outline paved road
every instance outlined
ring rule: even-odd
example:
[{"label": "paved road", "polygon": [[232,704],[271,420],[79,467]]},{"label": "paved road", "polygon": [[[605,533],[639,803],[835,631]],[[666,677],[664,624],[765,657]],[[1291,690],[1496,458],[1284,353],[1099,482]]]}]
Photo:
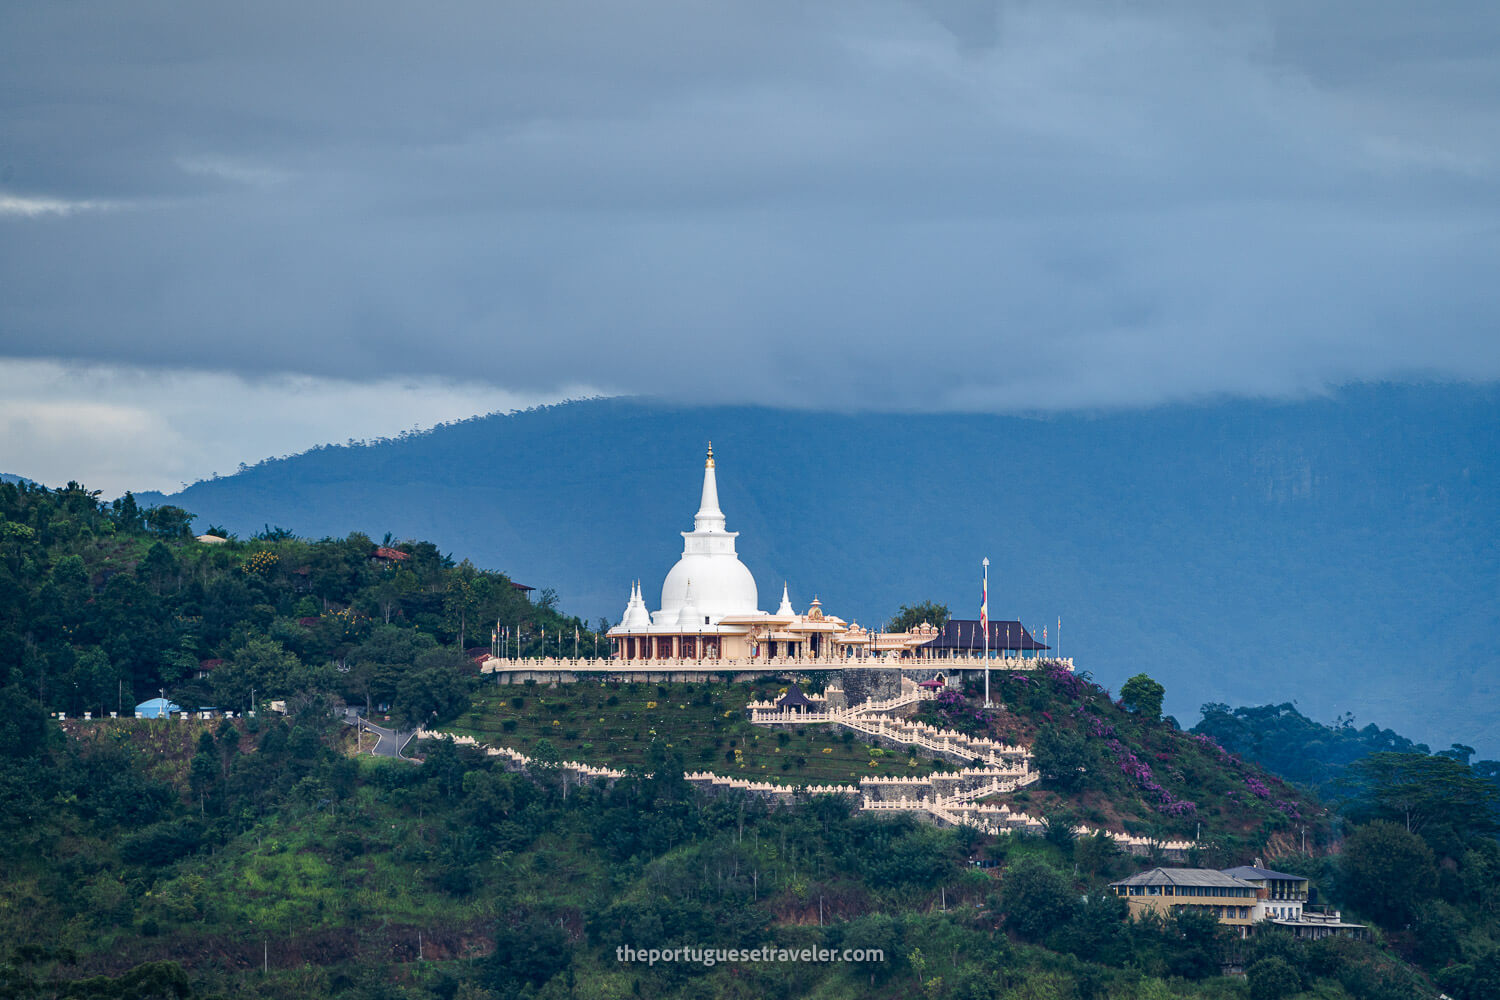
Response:
[{"label": "paved road", "polygon": [[367,720],[361,719],[360,724],[367,730],[377,735],[378,739],[371,751],[373,755],[383,756],[402,757],[401,750],[412,738],[417,730],[401,731],[382,727],[372,723]]}]

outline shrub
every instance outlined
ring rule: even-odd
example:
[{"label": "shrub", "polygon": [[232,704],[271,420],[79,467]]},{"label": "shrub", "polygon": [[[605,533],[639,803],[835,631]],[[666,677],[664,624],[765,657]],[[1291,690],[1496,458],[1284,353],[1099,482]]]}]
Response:
[{"label": "shrub", "polygon": [[1356,829],[1347,839],[1340,857],[1340,868],[1346,895],[1351,904],[1387,926],[1403,924],[1421,903],[1432,896],[1436,888],[1437,872],[1432,851],[1420,837],[1391,822],[1376,821]]},{"label": "shrub", "polygon": [[1007,926],[1015,929],[1018,934],[1033,941],[1039,940],[1051,929],[1067,921],[1074,906],[1074,895],[1066,877],[1051,866],[1035,857],[1024,857],[1006,869],[1002,892],[1002,906]]},{"label": "shrub", "polygon": [[1274,956],[1259,960],[1250,966],[1247,971],[1251,1000],[1280,1000],[1300,991],[1301,987],[1300,979],[1295,969],[1285,960]]}]

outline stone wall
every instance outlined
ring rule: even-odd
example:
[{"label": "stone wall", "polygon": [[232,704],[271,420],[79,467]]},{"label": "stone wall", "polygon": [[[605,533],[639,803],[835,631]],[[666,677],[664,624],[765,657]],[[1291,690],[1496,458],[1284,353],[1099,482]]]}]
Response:
[{"label": "stone wall", "polygon": [[841,681],[847,704],[858,705],[868,701],[892,699],[900,695],[902,671],[899,666],[886,667],[872,667],[846,668],[841,671]]}]

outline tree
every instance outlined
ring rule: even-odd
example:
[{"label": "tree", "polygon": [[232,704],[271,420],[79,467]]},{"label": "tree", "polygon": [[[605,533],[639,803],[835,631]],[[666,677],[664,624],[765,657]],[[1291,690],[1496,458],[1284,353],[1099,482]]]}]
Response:
[{"label": "tree", "polygon": [[1034,857],[1022,857],[1005,871],[1002,893],[1002,908],[1007,924],[1023,937],[1036,941],[1068,920],[1074,907],[1075,895],[1066,877],[1046,862]]},{"label": "tree", "polygon": [[132,492],[128,491],[121,497],[112,502],[112,508],[117,526],[120,530],[134,532],[142,530],[144,519]]},{"label": "tree", "polygon": [[400,608],[401,602],[407,595],[414,593],[420,588],[416,575],[404,566],[385,571],[380,581],[371,590],[371,596],[380,612],[384,623],[388,625],[396,611]]},{"label": "tree", "polygon": [[167,539],[177,539],[189,537],[189,527],[195,516],[179,507],[168,504],[149,508],[143,513],[149,531],[158,538]]},{"label": "tree", "polygon": [[1118,966],[1124,965],[1130,957],[1129,937],[1127,931],[1128,907],[1125,899],[1109,891],[1088,894],[1074,910],[1071,920],[1053,936],[1048,939],[1049,944],[1092,962]]},{"label": "tree", "polygon": [[402,678],[414,668],[422,656],[438,648],[432,637],[414,630],[382,625],[374,628],[368,638],[350,650],[347,659],[350,669],[344,676],[344,690],[346,697],[364,700],[369,711],[377,703],[390,703],[396,700],[397,688]]},{"label": "tree", "polygon": [[237,709],[247,704],[252,688],[264,696],[284,695],[294,690],[304,673],[301,662],[278,642],[262,635],[252,638],[212,675],[212,689],[221,707]]},{"label": "tree", "polygon": [[837,939],[842,948],[862,952],[868,957],[863,961],[853,964],[862,971],[867,972],[872,985],[878,980],[885,981],[895,972],[903,957],[900,950],[904,935],[903,923],[887,914],[871,913],[859,917],[841,926]]},{"label": "tree", "polygon": [[[450,720],[469,706],[469,690],[467,680],[449,665],[425,665],[414,669],[401,676],[397,683],[392,713],[399,721],[412,726],[429,726]],[[422,662],[427,664],[431,657],[424,656]]]},{"label": "tree", "polygon": [[169,548],[160,541],[155,541],[151,546],[146,555],[136,567],[135,572],[137,579],[150,587],[154,593],[160,595],[179,574],[179,564]]},{"label": "tree", "polygon": [[1134,676],[1127,680],[1121,689],[1121,701],[1129,709],[1147,718],[1160,719],[1165,691],[1164,686],[1143,673]]},{"label": "tree", "polygon": [[1054,807],[1044,812],[1045,840],[1059,848],[1065,857],[1070,857],[1077,841],[1076,826],[1076,818],[1070,809]]},{"label": "tree", "polygon": [[1346,840],[1340,856],[1339,867],[1344,894],[1351,905],[1386,926],[1398,926],[1405,923],[1419,904],[1432,896],[1436,890],[1437,872],[1432,851],[1419,836],[1392,822],[1378,820],[1356,829]]},{"label": "tree", "polygon": [[1166,933],[1175,940],[1167,958],[1169,973],[1191,979],[1201,979],[1220,974],[1228,931],[1210,913],[1179,906],[1165,926]]},{"label": "tree", "polygon": [[1431,827],[1446,826],[1461,843],[1500,831],[1496,818],[1500,805],[1500,789],[1493,783],[1475,775],[1467,765],[1449,756],[1414,753],[1375,753],[1351,766],[1349,784],[1359,791],[1359,799],[1348,808],[1355,816],[1384,819],[1401,824],[1408,832],[1421,833]]},{"label": "tree", "polygon": [[1247,971],[1251,1000],[1280,1000],[1300,991],[1301,982],[1297,972],[1287,961],[1275,956],[1261,959],[1250,966]]},{"label": "tree", "polygon": [[1351,715],[1342,716],[1333,726],[1316,722],[1301,714],[1292,703],[1232,709],[1222,702],[1202,705],[1202,721],[1191,731],[1211,737],[1228,752],[1255,762],[1290,781],[1318,787],[1326,798],[1340,792],[1333,782],[1348,765],[1375,752],[1412,752],[1416,744],[1392,731],[1371,725],[1356,730]]},{"label": "tree", "polygon": [[469,561],[465,561],[448,574],[448,584],[443,603],[444,617],[444,626],[456,634],[458,649],[464,649],[469,628],[476,622],[476,617],[482,606],[490,599],[493,586],[490,578],[478,572]]},{"label": "tree", "polygon": [[1101,832],[1097,831],[1076,841],[1073,848],[1073,860],[1080,870],[1089,875],[1098,876],[1109,874],[1115,860],[1121,856],[1120,850],[1113,838]]},{"label": "tree", "polygon": [[1098,764],[1098,752],[1084,733],[1048,724],[1040,727],[1032,748],[1035,764],[1042,777],[1057,788],[1066,791],[1078,791],[1087,786]]},{"label": "tree", "polygon": [[555,921],[530,914],[513,924],[502,924],[496,928],[494,938],[495,946],[491,957],[485,960],[481,976],[484,986],[502,996],[516,996],[527,986],[527,993],[544,984],[569,965],[572,955],[569,949],[567,935]]},{"label": "tree", "polygon": [[1440,900],[1430,900],[1414,908],[1411,925],[1416,944],[1416,954],[1422,965],[1428,968],[1439,968],[1462,958],[1461,934],[1467,928],[1463,913],[1455,907]]},{"label": "tree", "polygon": [[916,626],[926,622],[940,629],[949,621],[951,615],[948,606],[928,600],[916,605],[901,605],[899,612],[887,623],[886,630],[892,632],[908,632]]},{"label": "tree", "polygon": [[71,710],[78,712],[94,710],[104,714],[121,696],[120,685],[124,678],[101,648],[96,646],[88,646],[77,650],[72,667],[67,676],[71,689],[69,705]]}]

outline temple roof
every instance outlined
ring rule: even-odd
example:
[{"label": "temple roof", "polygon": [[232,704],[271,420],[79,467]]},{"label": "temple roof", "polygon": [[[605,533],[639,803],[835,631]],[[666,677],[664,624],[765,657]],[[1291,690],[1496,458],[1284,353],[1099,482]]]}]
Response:
[{"label": "temple roof", "polygon": [[[924,647],[928,649],[948,649],[981,650],[985,648],[984,635],[978,620],[950,619],[940,631],[937,637]],[[1046,650],[1052,648],[1036,641],[1019,621],[1000,621],[990,620],[989,625],[990,638],[988,646],[991,650]]]},{"label": "temple roof", "polygon": [[805,696],[794,682],[784,695],[774,703],[779,707],[809,707],[815,704]]}]

